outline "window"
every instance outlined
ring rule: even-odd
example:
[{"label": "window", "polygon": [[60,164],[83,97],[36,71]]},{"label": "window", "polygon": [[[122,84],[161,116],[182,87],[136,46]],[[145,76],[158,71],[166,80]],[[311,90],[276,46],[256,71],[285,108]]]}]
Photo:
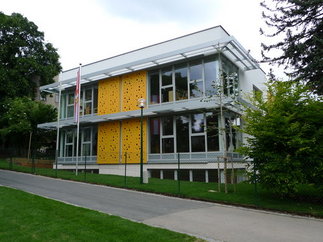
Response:
[{"label": "window", "polygon": [[238,85],[238,68],[234,65],[226,58],[223,56],[221,57],[222,61],[221,63],[222,65],[222,73],[223,91],[224,95],[229,96],[235,95],[233,96],[235,96],[239,94]]},{"label": "window", "polygon": [[173,87],[172,74],[172,70],[169,68],[162,71],[162,90],[162,102],[170,102],[174,100],[173,93]]},{"label": "window", "polygon": [[150,153],[160,153],[160,119],[158,118],[151,118],[150,121]]},{"label": "window", "polygon": [[75,116],[74,115],[74,93],[68,93],[67,96],[67,118]]},{"label": "window", "polygon": [[190,122],[189,116],[178,116],[176,119],[176,132],[177,148],[177,152],[188,152],[190,151],[189,146],[189,120]]},{"label": "window", "polygon": [[174,151],[174,141],[173,130],[174,132],[173,123],[173,117],[163,117],[161,118],[162,128],[162,153],[173,153]]},{"label": "window", "polygon": [[159,72],[153,72],[155,73],[151,73],[149,77],[150,77],[150,104],[153,104],[160,103],[159,84]]},{"label": "window", "polygon": [[187,78],[188,78],[187,74],[188,70],[187,69],[187,65],[177,65],[179,66],[175,66],[175,72],[174,70],[175,76],[175,82],[176,96],[176,100],[180,100],[187,99],[188,97],[188,89]]},{"label": "window", "polygon": [[[97,128],[95,127],[85,127],[81,129],[80,128],[79,138],[80,136],[79,147],[79,155],[82,156],[95,156],[97,153]],[[64,157],[72,157],[76,156],[76,150],[77,146],[76,143],[77,138],[76,129],[70,129],[72,130],[67,130],[62,132],[61,146],[60,149],[60,155]]]},{"label": "window", "polygon": [[150,119],[150,153],[157,153],[192,152],[219,151],[219,140],[218,115],[208,112],[210,113],[199,113],[186,115],[158,117]]},{"label": "window", "polygon": [[203,74],[202,62],[200,61],[197,61],[190,63],[189,72],[190,79],[189,83],[190,87],[190,98],[201,97],[203,94],[203,85],[202,72]]},{"label": "window", "polygon": [[204,66],[204,74],[205,84],[206,96],[216,95],[218,93],[217,90],[219,86],[218,70],[218,62],[215,58],[208,59],[205,61]]},{"label": "window", "polygon": [[191,140],[191,151],[194,152],[204,152],[205,150],[205,139],[204,126],[205,128],[204,119],[204,114],[192,114],[191,117],[191,133],[192,131]]},{"label": "window", "polygon": [[[96,86],[92,87],[85,87],[81,89],[80,102],[80,115],[88,115],[97,113],[98,99],[98,90]],[[61,118],[70,118],[74,116],[74,92],[69,92],[61,95]]]},{"label": "window", "polygon": [[149,73],[149,83],[150,97],[149,95],[150,104],[154,104],[177,101],[211,96],[214,95],[218,95],[218,89],[223,86],[225,95],[238,95],[238,68],[225,57],[223,55],[220,59],[218,55],[187,62],[181,63],[175,65],[171,65],[160,70],[155,70]]},{"label": "window", "polygon": [[212,113],[206,113],[206,117],[207,133],[207,151],[219,151],[219,133],[218,120],[218,116]]}]

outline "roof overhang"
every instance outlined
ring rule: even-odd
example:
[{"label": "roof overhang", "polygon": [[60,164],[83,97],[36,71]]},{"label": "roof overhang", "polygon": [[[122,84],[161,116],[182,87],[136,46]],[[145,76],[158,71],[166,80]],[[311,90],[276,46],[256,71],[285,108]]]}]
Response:
[{"label": "roof overhang", "polygon": [[[256,69],[260,68],[258,64],[240,44],[234,37],[229,35],[221,26],[212,28],[174,39],[113,57],[86,65],[82,67],[82,71],[81,84],[93,82],[103,79],[136,71],[148,69],[176,61],[179,61],[198,56],[206,56],[218,53],[222,53],[244,71]],[[58,92],[59,88],[62,90],[75,86],[78,67],[70,70],[62,72],[59,78],[59,82],[40,87],[40,91],[50,92],[53,93]]]}]

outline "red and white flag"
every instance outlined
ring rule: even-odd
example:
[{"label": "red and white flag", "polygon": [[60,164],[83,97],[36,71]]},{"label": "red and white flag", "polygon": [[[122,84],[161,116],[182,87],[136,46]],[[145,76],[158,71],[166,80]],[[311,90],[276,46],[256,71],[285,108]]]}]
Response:
[{"label": "red and white flag", "polygon": [[79,122],[80,106],[80,67],[77,73],[76,84],[74,100],[74,119],[77,124]]}]

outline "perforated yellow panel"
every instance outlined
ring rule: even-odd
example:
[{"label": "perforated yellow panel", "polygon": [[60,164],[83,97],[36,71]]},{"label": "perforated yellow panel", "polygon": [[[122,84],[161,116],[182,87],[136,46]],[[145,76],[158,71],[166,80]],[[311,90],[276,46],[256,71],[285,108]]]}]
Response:
[{"label": "perforated yellow panel", "polygon": [[[122,123],[122,150],[123,152],[127,152],[128,156],[127,163],[139,163],[140,161],[140,119],[130,119],[128,120],[123,120]],[[147,162],[146,156],[147,152],[146,146],[147,144],[147,138],[146,131],[147,123],[145,119],[143,122],[143,162]],[[123,163],[124,161],[124,156],[123,158]]]},{"label": "perforated yellow panel", "polygon": [[120,82],[121,82],[120,77],[114,77],[99,81],[98,88],[98,114],[101,115],[113,113],[120,112]]},{"label": "perforated yellow panel", "polygon": [[122,111],[130,111],[138,109],[138,99],[142,98],[146,98],[146,80],[147,76],[146,71],[140,71],[132,73],[123,75],[122,80]]},{"label": "perforated yellow panel", "polygon": [[101,164],[106,163],[119,163],[119,159],[120,137],[120,122],[118,121],[112,121],[114,122],[99,123],[98,126],[98,146],[97,159],[97,163]]}]

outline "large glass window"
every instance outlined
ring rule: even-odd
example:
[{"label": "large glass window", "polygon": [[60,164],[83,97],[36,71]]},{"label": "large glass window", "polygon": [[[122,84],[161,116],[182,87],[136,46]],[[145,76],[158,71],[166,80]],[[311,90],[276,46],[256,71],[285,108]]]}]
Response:
[{"label": "large glass window", "polygon": [[162,153],[173,153],[174,151],[174,137],[173,117],[167,116],[169,117],[163,117],[161,118],[162,124]]},{"label": "large glass window", "polygon": [[[81,89],[80,102],[80,115],[88,115],[97,113],[98,99],[98,90],[96,86],[92,87],[85,87]],[[68,92],[64,94],[62,94],[61,101],[61,118],[70,118],[74,116],[74,92]]]},{"label": "large glass window", "polygon": [[218,116],[212,113],[206,113],[207,134],[207,150],[210,151],[219,151],[219,133],[218,120]]},{"label": "large glass window", "polygon": [[[80,148],[79,155],[82,156],[95,156],[97,153],[97,128],[95,127],[86,127],[81,129],[80,130],[80,138],[79,145],[80,143],[79,150]],[[76,144],[77,140],[76,133],[76,129],[70,129],[72,130],[62,131],[62,136],[60,150],[61,148],[60,154],[61,156],[66,157],[72,157],[76,156]]]},{"label": "large glass window", "polygon": [[174,96],[173,90],[173,86],[172,73],[173,73],[171,68],[167,68],[167,69],[162,70],[162,102],[170,102],[174,100],[173,94]]},{"label": "large glass window", "polygon": [[151,118],[150,121],[150,152],[153,153],[160,153],[160,119],[158,118]]},{"label": "large glass window", "polygon": [[207,96],[216,95],[217,93],[217,89],[219,88],[218,77],[218,61],[214,58],[209,59],[205,60],[204,66],[205,84],[206,94]]},{"label": "large glass window", "polygon": [[218,115],[211,112],[207,113],[199,113],[186,115],[172,116],[158,117],[150,119],[150,153],[162,153],[185,152],[203,152],[207,151],[211,152],[215,151],[219,151],[219,138]]},{"label": "large glass window", "polygon": [[188,69],[187,71],[187,66],[186,64],[184,65],[175,66],[175,72],[174,70],[175,76],[175,82],[176,96],[176,100],[188,99],[188,88],[187,75]]},{"label": "large glass window", "polygon": [[178,116],[176,119],[176,132],[177,148],[177,152],[189,152],[189,129],[189,116]]},{"label": "large glass window", "polygon": [[67,118],[75,116],[74,115],[74,93],[68,93],[67,96]]},{"label": "large glass window", "polygon": [[202,62],[200,61],[196,61],[189,64],[189,70],[190,82],[189,80],[190,86],[190,98],[201,97],[203,94],[203,69]]},{"label": "large glass window", "polygon": [[150,104],[154,104],[205,97],[219,94],[218,89],[223,87],[225,95],[238,95],[238,73],[239,71],[237,67],[225,57],[217,55],[213,56],[207,57],[192,61],[169,66],[159,70],[155,70],[149,73],[150,93]]},{"label": "large glass window", "polygon": [[222,56],[221,58],[222,70],[223,93],[228,96],[237,95],[239,94],[238,85],[238,68],[229,61],[226,57]]},{"label": "large glass window", "polygon": [[159,72],[155,72],[150,74],[150,104],[155,104],[160,102],[159,85]]}]

